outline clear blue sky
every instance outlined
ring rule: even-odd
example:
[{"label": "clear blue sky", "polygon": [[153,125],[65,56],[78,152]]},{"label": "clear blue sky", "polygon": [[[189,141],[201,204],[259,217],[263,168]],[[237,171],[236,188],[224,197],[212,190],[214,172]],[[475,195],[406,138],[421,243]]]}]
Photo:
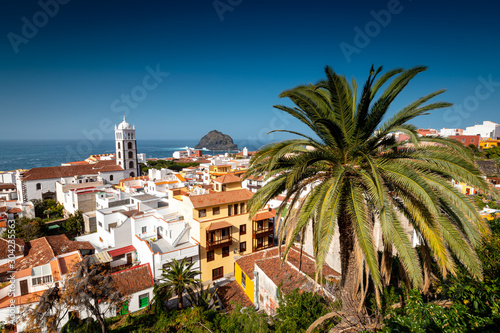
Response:
[{"label": "clear blue sky", "polygon": [[[448,89],[441,99],[463,106],[461,110],[438,111],[415,122],[420,127],[465,127],[484,120],[500,121],[499,6],[495,1],[454,2],[426,1],[284,1],[231,0],[209,1],[127,1],[60,0],[57,11],[53,4],[57,0],[42,0],[52,15],[44,14],[38,1],[2,0],[0,15],[0,108],[1,124],[0,139],[82,139],[86,130],[96,135],[101,120],[119,123],[124,111],[128,114],[127,119],[136,126],[138,139],[197,139],[214,128],[239,139],[257,138],[269,129],[282,128],[302,130],[296,121],[280,118],[273,111],[273,105],[288,102],[277,98],[280,92],[300,84],[317,81],[323,77],[325,64],[332,66],[337,72],[364,82],[371,64],[389,69],[395,67],[409,67],[420,64],[429,66],[429,70],[417,77],[394,105],[393,112],[421,96],[440,88]],[[383,15],[379,24],[373,14],[390,8],[390,18]],[[340,45],[357,49],[346,57]],[[155,79],[146,75],[158,68],[162,74]],[[105,129],[103,138],[112,139],[113,135]],[[360,30],[367,34],[369,41],[358,36]],[[125,95],[134,95],[127,103]]]}]

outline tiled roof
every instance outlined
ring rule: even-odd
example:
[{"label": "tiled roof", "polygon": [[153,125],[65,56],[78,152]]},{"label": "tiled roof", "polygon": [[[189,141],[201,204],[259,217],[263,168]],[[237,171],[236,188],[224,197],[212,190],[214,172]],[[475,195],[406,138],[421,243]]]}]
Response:
[{"label": "tiled roof", "polygon": [[179,174],[175,174],[175,175],[178,179],[180,182],[184,182],[186,181],[184,177],[183,176]]},{"label": "tiled roof", "polygon": [[151,271],[149,264],[142,264],[144,265],[137,266],[121,271],[111,274],[114,283],[117,290],[123,295],[129,295],[154,286],[153,279]]},{"label": "tiled roof", "polygon": [[[313,291],[315,274],[315,262],[313,258],[305,253],[302,254],[302,259],[301,272],[298,271],[299,264],[300,252],[297,248],[293,247],[289,251],[287,259],[284,263],[278,255],[278,247],[267,250],[261,251],[244,256],[236,261],[242,270],[252,279],[254,278],[253,272],[257,266],[271,279],[276,286],[280,286],[281,292],[288,293],[298,288],[304,291]],[[323,276],[328,277],[338,283],[338,277],[341,275],[326,264],[323,264]]]},{"label": "tiled roof", "polygon": [[66,235],[62,235],[48,236],[45,237],[53,250],[55,256],[58,256],[62,254],[72,252],[78,250],[93,250],[95,249],[89,242],[85,241],[72,241],[68,239]]},{"label": "tiled roof", "polygon": [[64,275],[68,273],[68,272],[72,272],[75,271],[76,267],[75,267],[77,263],[81,261],[81,256],[77,253],[70,255],[59,258],[58,261],[61,271],[60,270],[60,275]]},{"label": "tiled roof", "polygon": [[22,210],[20,208],[16,207],[10,209],[9,208],[8,213],[13,214],[22,212]]},{"label": "tiled roof", "polygon": [[189,198],[193,204],[194,208],[199,208],[224,204],[236,202],[247,201],[253,196],[252,192],[246,189],[240,189],[238,190],[219,192],[201,195],[191,196]]},{"label": "tiled roof", "polygon": [[226,311],[230,312],[234,309],[233,304],[237,303],[241,303],[242,307],[248,307],[253,305],[251,301],[235,280],[220,287],[217,289],[217,293]]},{"label": "tiled roof", "polygon": [[252,220],[254,221],[258,221],[272,218],[276,216],[276,210],[272,209],[271,210],[264,212],[257,213],[253,218]]},{"label": "tiled roof", "polygon": [[[0,259],[7,259],[10,252],[8,250],[9,246],[9,240],[2,238],[0,238]],[[19,238],[14,239],[15,242],[14,255],[17,256],[23,255],[23,252],[22,247],[24,248],[25,244],[24,240]]]},{"label": "tiled roof", "polygon": [[39,266],[46,264],[52,260],[56,256],[78,250],[92,250],[95,248],[88,242],[71,241],[64,235],[57,235],[55,236],[48,236],[39,238],[28,242],[25,246],[25,251],[28,247],[28,252],[25,256],[15,260],[15,268],[11,269],[9,262],[1,266],[0,267],[0,275],[4,274],[8,271],[11,270],[19,271],[27,268]]},{"label": "tiled roof", "polygon": [[10,183],[6,184],[0,184],[0,190],[9,189],[16,189],[16,185],[15,184],[11,184]]},{"label": "tiled roof", "polygon": [[116,165],[114,160],[104,160],[93,164],[47,167],[33,168],[23,174],[22,180],[25,181],[66,177],[71,177],[77,175],[95,175],[101,172],[121,171],[124,169],[120,166]]},{"label": "tiled roof", "polygon": [[[278,247],[273,247],[273,248],[252,253],[243,256],[236,261],[240,267],[247,275],[251,279],[255,278],[253,274],[256,262],[260,266],[260,262],[273,258],[279,259],[277,261],[273,262],[275,270],[280,270],[281,264],[281,260],[278,256]],[[315,262],[313,258],[304,252],[302,253],[302,263],[301,270],[306,274],[313,278],[315,275]],[[291,247],[286,262],[298,268],[299,266],[300,250],[295,247]],[[328,276],[338,277],[341,275],[325,263],[323,266],[323,276],[327,277]],[[282,254],[285,249],[283,245],[282,250]]]},{"label": "tiled roof", "polygon": [[225,184],[232,183],[241,182],[241,181],[240,177],[238,177],[232,174],[227,174],[214,179],[213,182],[215,182]]},{"label": "tiled roof", "polygon": [[229,227],[233,227],[232,226],[229,222],[225,221],[218,221],[220,222],[215,222],[210,224],[206,229],[206,231],[209,231],[221,229]]},{"label": "tiled roof", "polygon": [[247,178],[249,180],[262,181],[264,180],[264,176],[260,176],[256,178],[255,179],[254,175],[252,175]]}]

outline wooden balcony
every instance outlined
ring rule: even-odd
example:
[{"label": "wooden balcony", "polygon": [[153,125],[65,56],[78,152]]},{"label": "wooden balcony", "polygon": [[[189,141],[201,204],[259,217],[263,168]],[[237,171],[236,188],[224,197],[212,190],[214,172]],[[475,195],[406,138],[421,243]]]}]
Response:
[{"label": "wooden balcony", "polygon": [[254,230],[253,229],[253,234],[252,234],[254,239],[267,236],[274,233],[274,227],[273,225],[268,227],[259,229],[258,228]]},{"label": "wooden balcony", "polygon": [[206,247],[206,251],[210,251],[227,246],[233,245],[232,244],[232,237],[230,236],[224,236],[226,237],[221,237],[212,241],[208,238],[207,237]]},{"label": "wooden balcony", "polygon": [[253,247],[253,251],[257,251],[270,248],[274,246],[274,244],[272,243],[270,244],[264,245],[258,246],[260,245],[254,245]]}]

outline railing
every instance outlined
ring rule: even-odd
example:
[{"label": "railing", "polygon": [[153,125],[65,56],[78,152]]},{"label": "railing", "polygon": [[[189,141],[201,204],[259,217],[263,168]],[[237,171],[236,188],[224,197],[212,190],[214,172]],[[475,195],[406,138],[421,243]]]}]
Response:
[{"label": "railing", "polygon": [[272,243],[270,244],[264,245],[258,246],[260,245],[253,246],[253,250],[255,251],[256,250],[261,250],[273,247],[275,245]]},{"label": "railing", "polygon": [[211,251],[215,249],[227,246],[232,245],[232,237],[230,236],[225,236],[218,239],[211,241],[208,238],[206,244],[206,249],[207,251]]},{"label": "railing", "polygon": [[258,238],[267,236],[273,233],[274,231],[274,226],[268,226],[267,228],[263,228],[255,230],[253,230],[253,238]]}]

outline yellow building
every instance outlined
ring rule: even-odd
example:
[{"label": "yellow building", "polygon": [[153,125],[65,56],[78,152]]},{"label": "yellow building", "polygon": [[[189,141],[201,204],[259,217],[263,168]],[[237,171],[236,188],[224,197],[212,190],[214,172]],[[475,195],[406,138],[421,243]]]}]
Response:
[{"label": "yellow building", "polygon": [[500,145],[500,140],[498,140],[487,138],[489,139],[481,140],[480,144],[480,148],[483,149],[487,149],[496,147]]},{"label": "yellow building", "polygon": [[232,169],[232,166],[229,164],[225,164],[223,165],[210,165],[209,168],[208,173],[209,171],[210,182],[213,182],[216,178],[227,175],[232,174],[230,175],[240,176],[246,172],[245,168],[236,167],[235,169]]},{"label": "yellow building", "polygon": [[232,175],[225,175],[213,180],[213,190],[207,194],[193,195],[185,192],[173,197],[180,202],[180,210],[184,216],[192,216],[191,234],[200,244],[200,262],[201,278],[203,282],[217,279],[234,273],[234,257],[273,246],[274,232],[274,219],[276,214],[274,210],[265,209],[259,212],[252,221],[247,211],[247,204],[253,193],[246,189],[242,189],[239,177]]}]

